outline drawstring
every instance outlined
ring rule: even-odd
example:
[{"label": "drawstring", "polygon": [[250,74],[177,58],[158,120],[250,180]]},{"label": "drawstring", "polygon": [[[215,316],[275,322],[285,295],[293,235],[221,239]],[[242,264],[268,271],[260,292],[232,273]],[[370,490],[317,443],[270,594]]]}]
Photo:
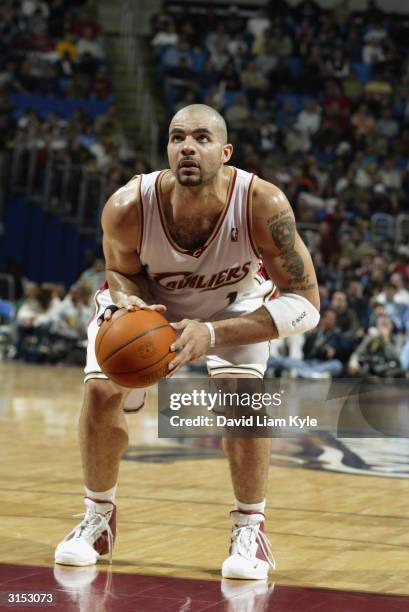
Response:
[{"label": "drawstring", "polygon": [[255,543],[259,544],[264,555],[269,565],[274,569],[276,569],[276,563],[272,553],[271,545],[265,533],[260,528],[260,524],[253,525],[235,526],[233,530],[233,534],[232,543],[237,545],[237,552],[243,556],[249,559],[253,556],[253,552],[251,549]]}]

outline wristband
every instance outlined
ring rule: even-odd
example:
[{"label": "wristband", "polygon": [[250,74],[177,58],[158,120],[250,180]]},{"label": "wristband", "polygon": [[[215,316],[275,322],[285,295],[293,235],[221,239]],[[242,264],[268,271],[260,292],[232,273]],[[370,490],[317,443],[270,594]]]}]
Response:
[{"label": "wristband", "polygon": [[208,328],[210,335],[210,348],[211,348],[215,347],[216,343],[215,330],[211,322],[205,322],[205,324]]}]

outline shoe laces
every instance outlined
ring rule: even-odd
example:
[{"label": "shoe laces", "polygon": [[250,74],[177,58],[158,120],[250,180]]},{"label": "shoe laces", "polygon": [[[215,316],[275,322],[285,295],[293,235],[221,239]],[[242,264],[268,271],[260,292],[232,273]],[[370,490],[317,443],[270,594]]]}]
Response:
[{"label": "shoe laces", "polygon": [[113,539],[113,534],[109,522],[112,513],[109,513],[109,519],[106,515],[97,512],[90,508],[88,508],[85,513],[82,513],[73,515],[73,518],[84,517],[83,521],[77,525],[73,532],[72,532],[62,541],[66,541],[72,539],[89,539],[95,542],[106,530],[108,537],[109,563],[112,564]]},{"label": "shoe laces", "polygon": [[257,545],[259,545],[264,556],[270,566],[274,569],[276,569],[276,563],[272,553],[271,544],[264,532],[260,528],[260,524],[237,526],[233,526],[232,537],[232,546],[235,552],[250,560],[256,555],[257,549]]}]

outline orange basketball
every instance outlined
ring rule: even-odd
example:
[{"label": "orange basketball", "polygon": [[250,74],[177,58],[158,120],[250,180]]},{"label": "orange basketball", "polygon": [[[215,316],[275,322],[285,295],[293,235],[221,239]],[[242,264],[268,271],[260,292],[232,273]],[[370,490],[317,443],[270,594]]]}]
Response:
[{"label": "orange basketball", "polygon": [[176,338],[175,332],[166,319],[158,312],[146,309],[129,312],[125,309],[117,310],[111,319],[103,322],[97,334],[95,348],[98,363],[102,371],[114,382],[125,387],[138,388],[152,385],[169,373],[168,364],[176,354],[170,351],[170,346]]}]

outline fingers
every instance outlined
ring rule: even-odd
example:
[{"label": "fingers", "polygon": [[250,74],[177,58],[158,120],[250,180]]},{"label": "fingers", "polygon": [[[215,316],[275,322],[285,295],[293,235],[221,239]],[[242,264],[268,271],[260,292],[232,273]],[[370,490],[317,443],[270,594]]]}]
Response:
[{"label": "fingers", "polygon": [[119,301],[117,305],[112,304],[108,306],[105,310],[103,314],[98,317],[97,322],[98,327],[105,321],[109,321],[114,313],[121,308],[125,308],[128,312],[132,312],[141,309],[148,309],[153,310],[159,312],[165,312],[167,309],[166,305],[160,304],[147,305],[142,299],[136,296],[130,296],[127,298]]},{"label": "fingers", "polygon": [[174,329],[179,331],[185,329],[190,322],[192,322],[188,319],[184,319],[178,322],[171,322],[170,324]]},{"label": "fingers", "polygon": [[194,356],[194,340],[189,340],[184,347],[176,357],[170,362],[168,366],[170,371],[166,378],[172,377],[182,366],[191,361]]},{"label": "fingers", "polygon": [[119,310],[119,307],[113,304],[107,307],[103,313],[103,314],[98,317],[97,321],[97,325],[100,326],[103,322],[108,320],[111,319],[113,314],[118,310]]}]

